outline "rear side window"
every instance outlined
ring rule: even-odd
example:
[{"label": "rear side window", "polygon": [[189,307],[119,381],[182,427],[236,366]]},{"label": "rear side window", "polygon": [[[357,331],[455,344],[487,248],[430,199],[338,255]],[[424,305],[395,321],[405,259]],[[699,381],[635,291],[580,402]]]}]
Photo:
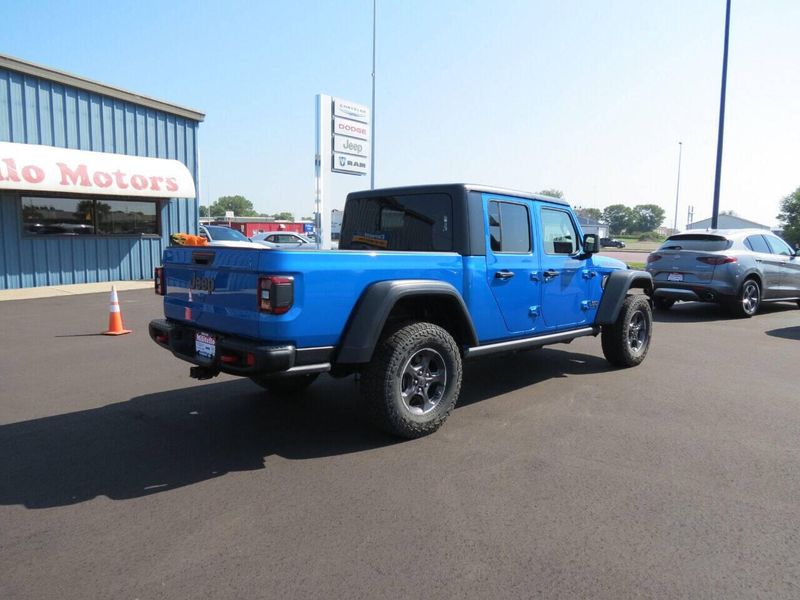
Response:
[{"label": "rear side window", "polygon": [[542,219],[542,230],[544,249],[545,253],[550,254],[561,254],[570,255],[578,252],[578,238],[576,229],[568,213],[560,210],[546,209],[542,209],[541,213]]},{"label": "rear side window", "polygon": [[531,230],[529,212],[527,206],[510,202],[496,201],[490,201],[488,207],[490,246],[493,252],[506,253],[529,253],[531,249]]},{"label": "rear side window", "polygon": [[732,245],[732,242],[723,236],[710,234],[680,234],[669,237],[660,247],[659,250],[680,250],[703,251],[712,252],[726,250]]},{"label": "rear side window", "polygon": [[452,200],[449,194],[436,193],[383,196],[349,199],[346,205],[339,245],[339,249],[376,249],[414,251],[453,251],[452,226]]},{"label": "rear side window", "polygon": [[745,241],[745,245],[751,250],[755,252],[762,253],[770,253],[770,249],[764,239],[762,235],[753,235],[747,237]]}]

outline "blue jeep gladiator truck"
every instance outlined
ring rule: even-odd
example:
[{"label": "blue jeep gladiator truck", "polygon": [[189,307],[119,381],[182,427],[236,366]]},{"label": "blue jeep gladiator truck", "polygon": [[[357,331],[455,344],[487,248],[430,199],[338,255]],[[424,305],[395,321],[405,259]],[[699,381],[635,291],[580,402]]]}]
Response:
[{"label": "blue jeep gladiator truck", "polygon": [[349,194],[345,206],[339,249],[311,251],[231,247],[168,247],[155,276],[156,292],[164,296],[164,318],[150,322],[151,339],[193,366],[190,375],[201,380],[225,373],[248,377],[275,395],[299,392],[325,371],[336,377],[360,373],[361,407],[377,425],[394,435],[411,438],[431,433],[441,426],[457,402],[462,380],[462,361],[494,353],[511,352],[600,335],[604,355],[613,366],[627,367],[639,364],[648,352],[652,330],[652,278],[647,272],[629,270],[618,260],[597,256],[598,236],[583,234],[568,203],[550,197],[476,185],[452,184],[380,189]]}]

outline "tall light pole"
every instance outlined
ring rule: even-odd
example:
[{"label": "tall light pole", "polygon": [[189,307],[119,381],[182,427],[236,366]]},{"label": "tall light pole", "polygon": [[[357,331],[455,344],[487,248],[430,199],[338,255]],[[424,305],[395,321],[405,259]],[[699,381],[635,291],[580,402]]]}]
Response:
[{"label": "tall light pole", "polygon": [[715,230],[718,226],[719,200],[722,158],[725,105],[728,54],[729,38],[729,26],[730,18],[731,0],[727,0],[726,5],[726,14],[724,44],[723,63],[720,106],[716,168],[711,228]]},{"label": "tall light pole", "polygon": [[682,146],[682,141],[679,141],[679,156],[677,176],[676,196],[675,209],[675,213],[673,230],[677,232],[678,208],[679,199],[680,179],[681,168]]},{"label": "tall light pole", "polygon": [[376,6],[377,0],[373,0],[373,28],[372,51],[372,92],[371,115],[371,155],[370,178],[370,189],[374,189],[375,185],[375,150],[376,146],[375,141],[375,89],[376,67]]}]

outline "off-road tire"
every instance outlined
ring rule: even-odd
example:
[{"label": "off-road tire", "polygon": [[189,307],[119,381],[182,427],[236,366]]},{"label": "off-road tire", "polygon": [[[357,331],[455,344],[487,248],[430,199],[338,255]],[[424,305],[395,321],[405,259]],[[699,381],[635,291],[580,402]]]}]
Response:
[{"label": "off-road tire", "polygon": [[761,287],[755,279],[750,278],[744,281],[737,297],[728,303],[728,308],[732,315],[741,318],[750,318],[758,312],[761,302]]},{"label": "off-road tire", "polygon": [[675,300],[673,299],[661,297],[654,297],[654,304],[655,308],[662,311],[666,311],[670,309],[675,304]]},{"label": "off-road tire", "polygon": [[439,326],[424,321],[407,325],[386,336],[380,341],[371,361],[364,370],[360,384],[361,404],[365,413],[374,424],[390,434],[409,439],[421,437],[435,432],[445,421],[457,402],[462,382],[462,366],[459,348],[450,334]]},{"label": "off-road tire", "polygon": [[284,397],[288,397],[299,393],[308,387],[316,380],[319,375],[318,373],[278,377],[250,376],[251,380],[268,391],[273,395]]},{"label": "off-road tire", "polygon": [[638,365],[643,361],[647,354],[652,336],[653,323],[652,312],[647,296],[640,294],[627,295],[617,319],[614,323],[602,326],[601,340],[604,356],[612,365],[620,367],[630,367]]}]

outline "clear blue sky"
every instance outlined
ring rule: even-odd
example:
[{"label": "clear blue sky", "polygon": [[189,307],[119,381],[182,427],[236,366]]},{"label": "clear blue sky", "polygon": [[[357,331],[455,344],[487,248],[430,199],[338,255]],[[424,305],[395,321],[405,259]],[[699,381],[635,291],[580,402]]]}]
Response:
[{"label": "clear blue sky", "polygon": [[[376,134],[376,186],[465,181],[537,191],[549,187],[561,188],[573,204],[600,208],[613,203],[656,203],[666,208],[668,225],[673,221],[679,140],[684,145],[678,225],[685,223],[688,204],[695,205],[695,220],[710,216],[713,191],[725,0],[602,0],[564,1],[378,0]],[[269,2],[138,1],[28,2],[5,3],[0,52],[204,111],[208,116],[200,131],[202,202],[208,203],[220,195],[245,194],[261,212],[289,210],[302,217],[313,212],[314,96],[320,92],[370,104],[372,0]],[[779,200],[800,185],[800,3],[796,0],[733,0],[721,208],[766,224],[775,224]],[[331,207],[341,206],[346,192],[369,186],[368,178],[337,175]]]}]

